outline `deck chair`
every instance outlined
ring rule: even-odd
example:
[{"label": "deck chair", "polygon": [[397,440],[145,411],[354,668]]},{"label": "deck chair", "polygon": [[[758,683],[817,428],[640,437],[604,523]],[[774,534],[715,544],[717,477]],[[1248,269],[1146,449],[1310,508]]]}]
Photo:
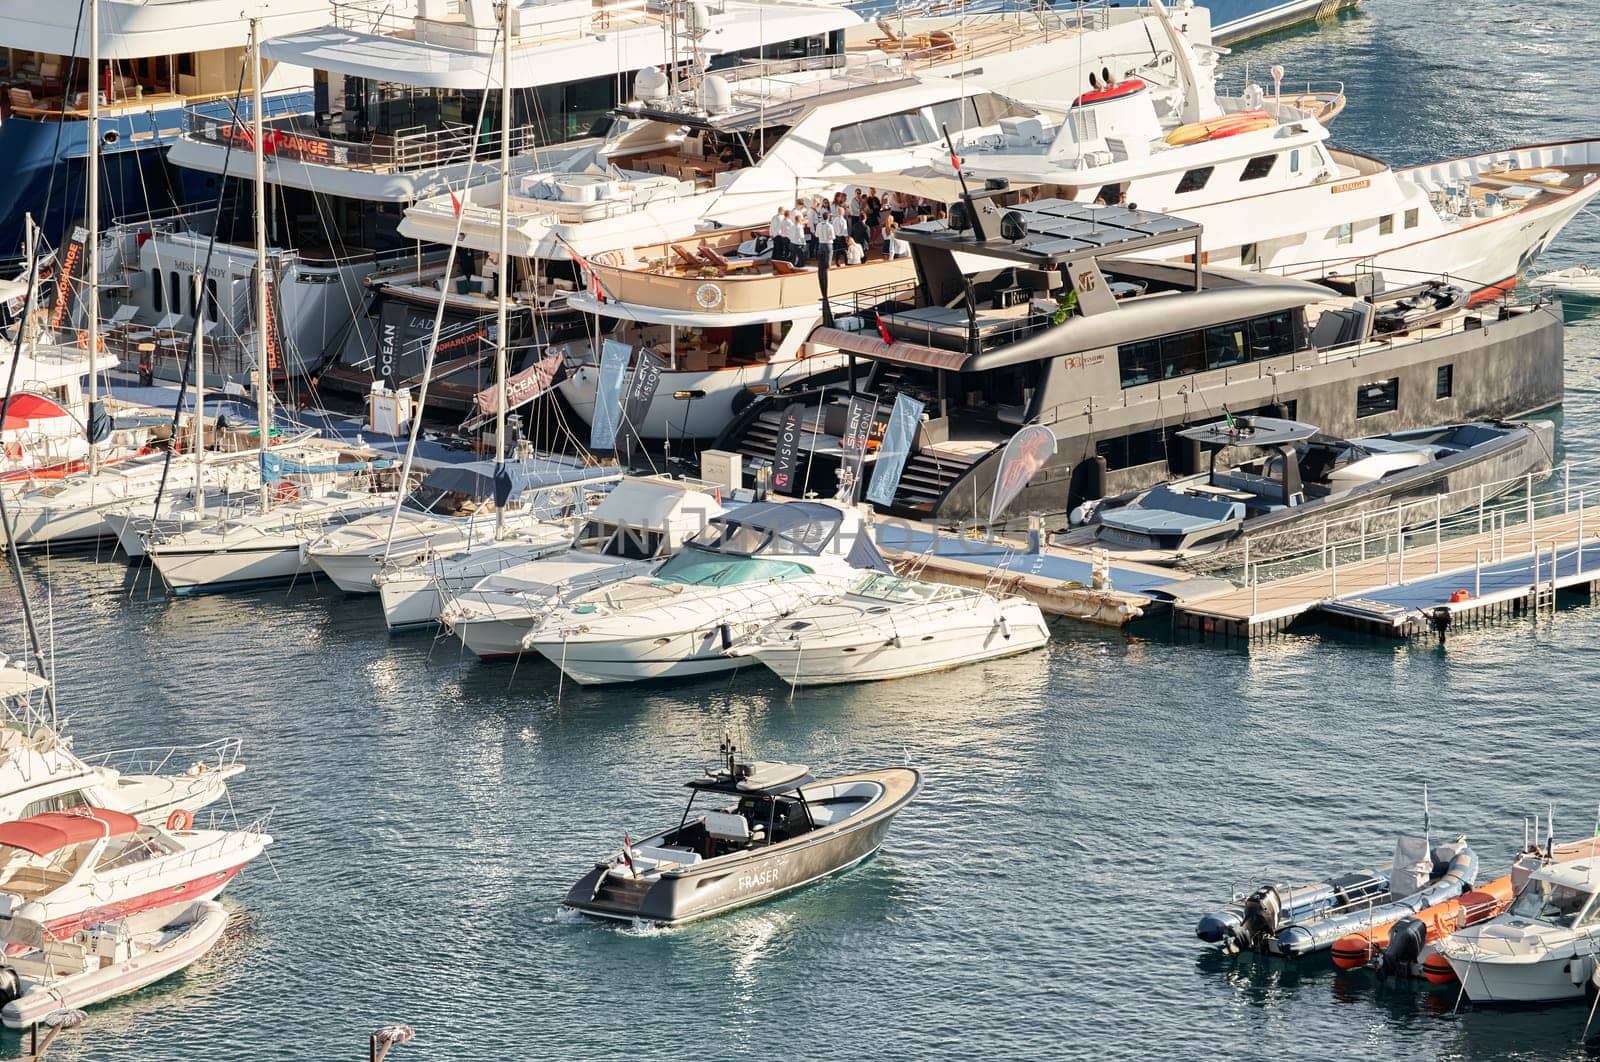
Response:
[{"label": "deck chair", "polygon": [[755,262],[743,260],[732,261],[715,249],[701,243],[698,249],[700,257],[707,263],[724,273],[753,266]]},{"label": "deck chair", "polygon": [[679,244],[672,244],[671,248],[674,253],[681,261],[683,265],[697,269],[701,268],[703,264],[700,259]]},{"label": "deck chair", "polygon": [[131,345],[143,342],[158,342],[174,335],[182,320],[181,314],[176,313],[166,313],[152,327],[130,326],[123,334],[124,341]]}]

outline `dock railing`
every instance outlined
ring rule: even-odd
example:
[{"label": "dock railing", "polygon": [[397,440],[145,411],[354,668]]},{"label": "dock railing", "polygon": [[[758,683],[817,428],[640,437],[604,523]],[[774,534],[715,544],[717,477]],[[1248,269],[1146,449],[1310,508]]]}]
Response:
[{"label": "dock railing", "polygon": [[[1554,581],[1563,551],[1576,549],[1577,572],[1581,575],[1588,561],[1581,546],[1600,541],[1600,521],[1588,520],[1588,510],[1600,505],[1600,459],[1558,464],[1549,475],[1530,473],[1426,498],[1417,498],[1321,524],[1311,532],[1320,540],[1315,548],[1263,555],[1261,544],[1246,536],[1233,551],[1238,562],[1224,570],[1236,571],[1252,591],[1252,610],[1257,609],[1256,593],[1262,584],[1319,569],[1330,573],[1330,597],[1339,597],[1339,566],[1384,558],[1386,583],[1396,585],[1462,568],[1460,563],[1445,564],[1450,542],[1470,535],[1487,536],[1483,545],[1474,549],[1472,596],[1481,597],[1483,570],[1513,558],[1532,558],[1535,587]],[[1357,524],[1353,533],[1343,533],[1353,520]]]}]

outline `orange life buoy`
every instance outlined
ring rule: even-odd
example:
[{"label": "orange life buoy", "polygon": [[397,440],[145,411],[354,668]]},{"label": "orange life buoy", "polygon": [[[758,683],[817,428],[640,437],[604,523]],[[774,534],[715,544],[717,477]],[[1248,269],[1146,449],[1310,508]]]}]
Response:
[{"label": "orange life buoy", "polygon": [[4,452],[7,459],[14,460],[20,460],[24,454],[20,443],[13,442],[5,445]]},{"label": "orange life buoy", "polygon": [[276,484],[274,490],[275,499],[281,501],[298,499],[300,495],[297,487],[293,482],[286,480],[279,480]]},{"label": "orange life buoy", "polygon": [[181,807],[173,810],[166,821],[166,828],[170,831],[184,831],[189,829],[193,822],[193,815],[187,810]]}]

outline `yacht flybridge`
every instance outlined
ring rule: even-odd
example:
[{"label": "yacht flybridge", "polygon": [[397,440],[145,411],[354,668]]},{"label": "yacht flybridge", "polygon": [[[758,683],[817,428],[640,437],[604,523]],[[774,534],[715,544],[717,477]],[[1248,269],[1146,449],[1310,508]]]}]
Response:
[{"label": "yacht flybridge", "polygon": [[[810,342],[847,351],[854,364],[833,383],[802,381],[754,399],[719,438],[718,449],[742,454],[746,472],[772,463],[785,411],[800,405],[795,481],[823,491],[841,467],[855,465],[841,444],[852,399],[885,415],[900,395],[920,409],[917,429],[888,511],[953,520],[985,513],[1005,442],[1024,424],[1047,425],[1058,439],[1057,451],[1012,504],[1008,512],[1055,511],[1201,469],[1173,433],[1226,407],[1239,415],[1270,414],[1311,421],[1334,435],[1368,435],[1439,423],[1517,415],[1559,404],[1562,392],[1562,335],[1559,311],[1544,305],[1511,305],[1408,316],[1434,297],[1419,290],[1365,296],[1383,283],[1370,273],[1315,283],[1204,264],[1202,226],[1155,212],[1051,199],[1005,208],[1015,194],[1001,186],[970,195],[945,227],[909,226],[900,232],[911,248],[917,279],[898,288],[860,293],[834,306],[835,325],[814,328]],[[1149,260],[1175,254],[1189,258],[1187,265]]]},{"label": "yacht flybridge", "polygon": [[[491,264],[481,258],[445,284],[440,247],[418,245],[395,232],[406,205],[497,176],[501,143],[499,92],[507,65],[514,98],[509,137],[513,173],[549,165],[604,128],[637,68],[687,64],[692,56],[807,55],[843,45],[841,33],[861,20],[842,6],[757,0],[718,0],[711,4],[639,4],[623,0],[523,0],[510,8],[510,59],[501,63],[496,8],[489,0],[427,0],[414,8],[375,3],[333,4],[331,24],[265,39],[261,49],[265,61],[309,71],[305,83],[262,94],[264,176],[272,188],[267,254],[284,350],[281,370],[297,376],[320,367],[326,355],[352,342],[367,353],[366,376],[394,388],[411,375],[377,345],[377,322],[366,315],[370,276],[401,270],[396,299],[424,307],[429,324],[442,289],[449,288],[450,323],[472,334],[493,318]],[[187,330],[202,306],[218,365],[247,345],[256,317],[248,299],[257,257],[249,235],[253,161],[249,132],[253,104],[230,96],[188,105],[169,159],[198,188],[193,212],[123,219],[112,231],[117,254],[109,257],[104,274],[127,287],[126,303],[138,307],[136,321]],[[513,321],[516,336],[533,335],[532,301],[521,304]],[[186,289],[195,268],[210,261],[206,291],[198,300]],[[214,200],[220,193],[231,226],[213,235]],[[474,376],[469,385],[474,393],[487,383]]]}]

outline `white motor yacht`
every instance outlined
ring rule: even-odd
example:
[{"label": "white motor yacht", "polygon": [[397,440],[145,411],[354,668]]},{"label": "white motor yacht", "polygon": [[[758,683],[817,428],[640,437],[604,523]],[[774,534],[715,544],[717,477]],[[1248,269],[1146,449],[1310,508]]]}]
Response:
[{"label": "white motor yacht", "polygon": [[1332,147],[1325,122],[1344,102],[1338,93],[1273,93],[1251,84],[1238,97],[1218,99],[1210,70],[1190,44],[1163,19],[1173,64],[1141,70],[1110,84],[1084,85],[1058,121],[1047,112],[1009,122],[999,135],[966,135],[956,145],[969,178],[996,176],[1033,185],[1036,199],[1126,205],[1182,216],[1205,227],[1205,262],[1308,278],[1365,272],[1382,284],[1402,287],[1443,273],[1483,299],[1512,287],[1578,212],[1600,193],[1600,140],[1588,139],[1514,147],[1397,170],[1378,160]]},{"label": "white motor yacht", "polygon": [[519,541],[535,549],[561,547],[572,540],[569,518],[580,506],[585,485],[617,477],[617,470],[549,458],[530,458],[506,463],[508,500],[505,514],[495,513],[495,469],[493,461],[441,466],[431,470],[395,510],[375,513],[335,528],[306,547],[307,559],[340,589],[349,594],[378,593],[377,577],[386,563],[403,566],[420,563],[433,555],[494,541],[500,529],[517,535]]},{"label": "white motor yacht", "polygon": [[[107,807],[151,824],[184,822],[225,795],[228,781],[246,769],[238,759],[240,743],[236,737],[193,748],[127,750],[81,758],[42,707],[48,680],[0,659],[0,794],[0,822],[85,806]],[[159,773],[170,767],[180,773]]]},{"label": "white motor yacht", "polygon": [[827,502],[754,502],[711,520],[709,527],[647,575],[638,576],[562,599],[542,624],[524,637],[524,648],[536,649],[580,684],[599,684],[701,675],[737,669],[744,660],[728,653],[743,638],[821,597],[842,593],[866,569],[887,570],[858,509]]},{"label": "white motor yacht", "polygon": [[655,477],[625,479],[598,505],[570,548],[529,557],[481,576],[473,584],[452,595],[438,617],[469,651],[484,659],[522,654],[524,636],[543,622],[559,597],[580,595],[598,587],[644,573],[707,526],[708,521],[725,511],[716,498],[688,484]]},{"label": "white motor yacht", "polygon": [[1505,914],[1450,935],[1438,945],[1438,952],[1447,960],[1473,1003],[1527,1003],[1582,998],[1596,967],[1596,956],[1600,951],[1600,905],[1595,902],[1600,889],[1600,860],[1591,858],[1573,862],[1553,862],[1533,872]]},{"label": "white motor yacht", "polygon": [[1021,598],[1003,598],[975,589],[933,584],[876,571],[859,578],[846,593],[812,603],[771,624],[731,651],[736,655],[752,656],[792,685],[811,685],[902,678],[1021,653],[1042,647],[1049,641],[1049,629],[1039,607]]},{"label": "white motor yacht", "polygon": [[145,825],[130,815],[102,808],[82,807],[67,811],[49,812],[0,824],[0,933],[8,928],[13,918],[26,919],[58,938],[105,921],[217,898],[230,881],[272,842],[271,836],[254,826],[242,830],[174,829]]}]

